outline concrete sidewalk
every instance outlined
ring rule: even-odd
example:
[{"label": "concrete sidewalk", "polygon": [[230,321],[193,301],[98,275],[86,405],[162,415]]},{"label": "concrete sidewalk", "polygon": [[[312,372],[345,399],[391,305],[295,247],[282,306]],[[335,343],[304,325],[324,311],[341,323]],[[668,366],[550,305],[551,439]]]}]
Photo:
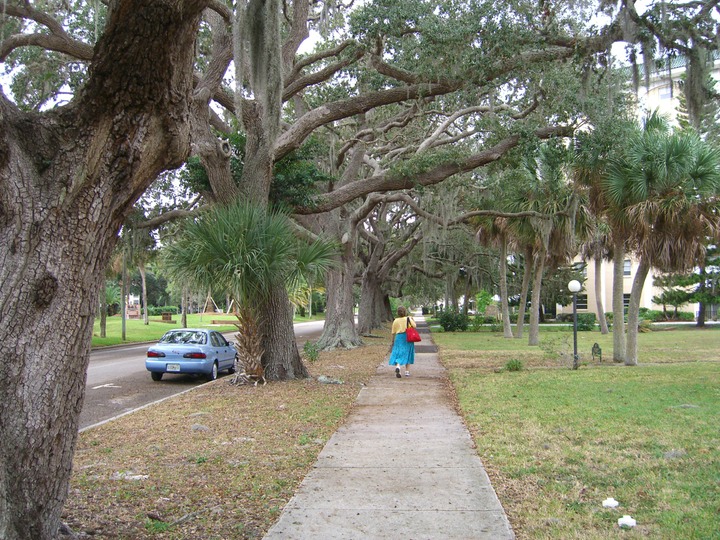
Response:
[{"label": "concrete sidewalk", "polygon": [[393,368],[381,365],[366,387],[361,390],[354,408],[346,422],[330,439],[321,452],[317,462],[284,509],[278,521],[267,533],[265,539],[474,539],[503,540],[515,537],[481,462],[474,449],[469,432],[454,409],[446,385],[446,372],[439,363],[436,348],[422,319],[417,320],[423,342],[416,344],[416,359],[409,378],[396,379]]}]

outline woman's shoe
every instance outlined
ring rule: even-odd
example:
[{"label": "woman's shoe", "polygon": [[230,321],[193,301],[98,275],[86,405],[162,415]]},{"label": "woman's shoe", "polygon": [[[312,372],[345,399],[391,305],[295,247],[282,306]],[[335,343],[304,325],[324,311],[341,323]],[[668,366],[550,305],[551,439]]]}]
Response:
[{"label": "woman's shoe", "polygon": [[406,377],[409,377],[410,376],[410,372],[408,371],[406,371],[405,374]]},{"label": "woman's shoe", "polygon": [[397,367],[395,369],[395,373],[397,378],[401,378],[400,369],[401,368]]}]

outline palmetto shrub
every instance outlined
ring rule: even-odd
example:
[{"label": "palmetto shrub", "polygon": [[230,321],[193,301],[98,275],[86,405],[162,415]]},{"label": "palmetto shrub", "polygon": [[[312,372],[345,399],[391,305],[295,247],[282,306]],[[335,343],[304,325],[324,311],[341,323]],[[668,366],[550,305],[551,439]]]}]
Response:
[{"label": "palmetto shrub", "polygon": [[440,324],[446,332],[465,331],[468,329],[469,323],[469,317],[466,315],[455,310],[445,310],[439,315],[438,319]]}]

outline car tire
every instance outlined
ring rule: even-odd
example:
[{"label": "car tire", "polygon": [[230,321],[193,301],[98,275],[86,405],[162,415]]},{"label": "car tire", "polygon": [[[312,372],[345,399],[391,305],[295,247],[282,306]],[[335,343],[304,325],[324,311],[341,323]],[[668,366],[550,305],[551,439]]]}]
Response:
[{"label": "car tire", "polygon": [[206,377],[208,381],[213,381],[217,379],[218,373],[218,366],[217,362],[214,362],[211,371]]},{"label": "car tire", "polygon": [[162,372],[151,372],[151,377],[153,381],[161,381],[163,374]]},{"label": "car tire", "polygon": [[229,374],[233,374],[236,372],[236,368],[239,358],[236,356],[231,367],[227,369]]}]

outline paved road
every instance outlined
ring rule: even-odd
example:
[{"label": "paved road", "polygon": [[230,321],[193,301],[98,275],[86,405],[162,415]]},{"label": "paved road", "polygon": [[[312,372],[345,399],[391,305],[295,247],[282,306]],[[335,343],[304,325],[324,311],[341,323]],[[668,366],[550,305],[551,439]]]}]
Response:
[{"label": "paved road", "polygon": [[[90,362],[87,372],[85,400],[80,418],[80,430],[130,411],[147,404],[188,390],[205,382],[205,378],[189,375],[166,375],[160,383],[152,381],[144,365],[148,344],[126,346],[117,348],[96,350],[91,353]],[[296,339],[300,348],[309,339],[317,339],[321,334],[324,321],[295,324]],[[226,334],[227,339],[232,339],[232,334]]]}]

